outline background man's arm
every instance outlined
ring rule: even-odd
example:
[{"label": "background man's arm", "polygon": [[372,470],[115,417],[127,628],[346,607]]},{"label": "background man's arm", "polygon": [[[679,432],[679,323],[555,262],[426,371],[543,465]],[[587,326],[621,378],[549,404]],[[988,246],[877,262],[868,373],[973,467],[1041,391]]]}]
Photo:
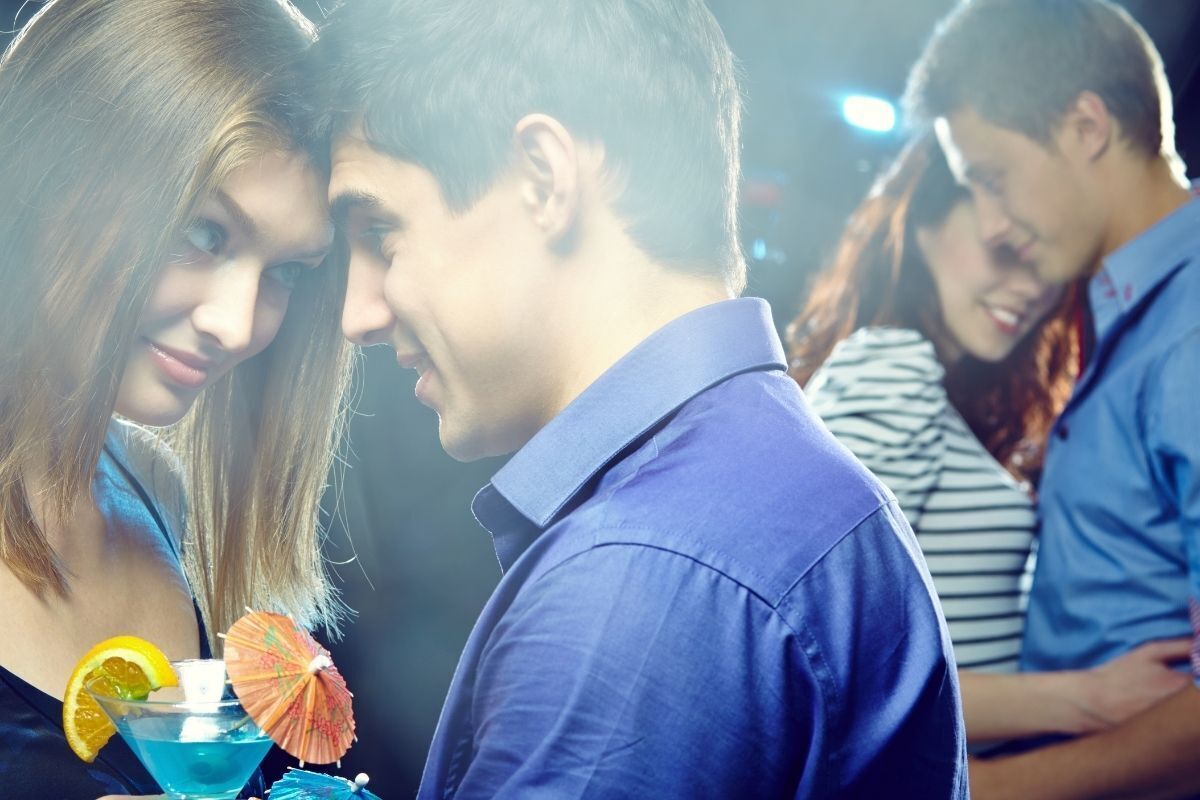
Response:
[{"label": "background man's arm", "polygon": [[[978,800],[1021,798],[1055,800],[1073,798],[1173,798],[1200,794],[1200,688],[1191,685],[1109,731],[1013,757],[972,762],[970,772],[972,795]],[[1157,366],[1156,374],[1147,378],[1142,422],[1146,435],[1153,475],[1163,499],[1179,515],[1193,593],[1200,599],[1200,416],[1194,399],[1200,395],[1200,329],[1195,329],[1169,349]]]},{"label": "background man's arm", "polygon": [[1200,690],[1191,685],[1117,727],[1098,734],[1011,757],[972,761],[969,770],[972,797],[976,800],[1071,800],[1086,798],[1136,798],[1143,800],[1186,797],[1200,793]]},{"label": "background man's arm", "polygon": [[1149,642],[1099,667],[1088,670],[996,674],[962,671],[959,675],[968,740],[974,742],[999,741],[1056,733],[1082,735],[1109,729],[1152,706],[1190,684],[1189,677],[1171,666],[1188,660],[1192,642],[1190,637]]}]

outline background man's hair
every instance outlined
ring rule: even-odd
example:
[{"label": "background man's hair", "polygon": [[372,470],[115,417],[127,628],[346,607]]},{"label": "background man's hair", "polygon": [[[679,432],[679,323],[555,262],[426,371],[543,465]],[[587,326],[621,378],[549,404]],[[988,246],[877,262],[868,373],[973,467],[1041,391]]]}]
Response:
[{"label": "background man's hair", "polygon": [[329,125],[334,135],[361,120],[369,142],[380,151],[431,171],[450,209],[462,211],[484,194],[510,162],[513,125],[527,113],[544,112],[561,121],[577,139],[603,145],[606,170],[616,188],[614,204],[636,244],[653,257],[689,271],[721,272],[734,290],[743,288],[745,267],[737,238],[736,203],[739,168],[741,100],[733,58],[719,26],[701,0],[347,0],[330,15],[314,51],[325,76],[325,93],[334,111]]},{"label": "background man's hair", "polygon": [[941,21],[910,75],[904,103],[911,122],[922,124],[969,106],[990,122],[1046,144],[1072,101],[1085,89],[1098,95],[1118,122],[1123,136],[1136,149],[1150,155],[1174,155],[1174,133],[1170,92],[1159,54],[1144,30],[1121,8],[1105,0],[965,0]]}]

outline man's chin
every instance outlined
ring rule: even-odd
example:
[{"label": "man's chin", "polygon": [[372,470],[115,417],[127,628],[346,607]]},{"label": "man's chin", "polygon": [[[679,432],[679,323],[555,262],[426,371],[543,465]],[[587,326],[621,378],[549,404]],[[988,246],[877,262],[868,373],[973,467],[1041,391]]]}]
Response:
[{"label": "man's chin", "polygon": [[439,440],[444,451],[452,458],[459,462],[468,463],[486,457],[488,454],[481,445],[481,437],[465,435],[461,432],[457,432],[448,426],[440,413],[439,416]]},{"label": "man's chin", "polygon": [[1038,263],[1036,271],[1039,278],[1046,283],[1056,285],[1063,285],[1071,283],[1079,279],[1087,278],[1094,274],[1099,263],[1093,264],[1085,262],[1078,262],[1050,260],[1045,260]]},{"label": "man's chin", "polygon": [[467,463],[490,457],[508,455],[518,450],[523,442],[515,444],[507,443],[507,436],[503,440],[483,430],[477,429],[464,431],[449,425],[443,415],[439,413],[439,440],[444,451],[452,458],[460,462]]}]

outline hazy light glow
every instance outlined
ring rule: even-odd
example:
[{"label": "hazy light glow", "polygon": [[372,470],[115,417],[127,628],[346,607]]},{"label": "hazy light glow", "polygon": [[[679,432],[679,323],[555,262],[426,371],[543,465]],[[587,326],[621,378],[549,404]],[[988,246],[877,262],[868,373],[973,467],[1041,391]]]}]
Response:
[{"label": "hazy light glow", "polygon": [[872,132],[885,133],[893,130],[896,123],[896,110],[892,103],[880,98],[863,95],[850,95],[843,100],[842,107],[843,118],[852,126]]}]

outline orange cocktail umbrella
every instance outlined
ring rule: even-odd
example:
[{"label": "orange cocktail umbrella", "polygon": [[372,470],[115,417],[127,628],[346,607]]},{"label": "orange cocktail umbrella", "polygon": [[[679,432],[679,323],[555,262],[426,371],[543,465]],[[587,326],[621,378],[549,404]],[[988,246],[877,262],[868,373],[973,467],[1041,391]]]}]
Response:
[{"label": "orange cocktail umbrella", "polygon": [[224,659],[233,689],[249,715],[283,750],[305,763],[326,764],[339,761],[354,740],[355,725],[352,712],[352,696],[325,648],[285,615],[250,611],[235,623],[223,637],[225,641]]}]

